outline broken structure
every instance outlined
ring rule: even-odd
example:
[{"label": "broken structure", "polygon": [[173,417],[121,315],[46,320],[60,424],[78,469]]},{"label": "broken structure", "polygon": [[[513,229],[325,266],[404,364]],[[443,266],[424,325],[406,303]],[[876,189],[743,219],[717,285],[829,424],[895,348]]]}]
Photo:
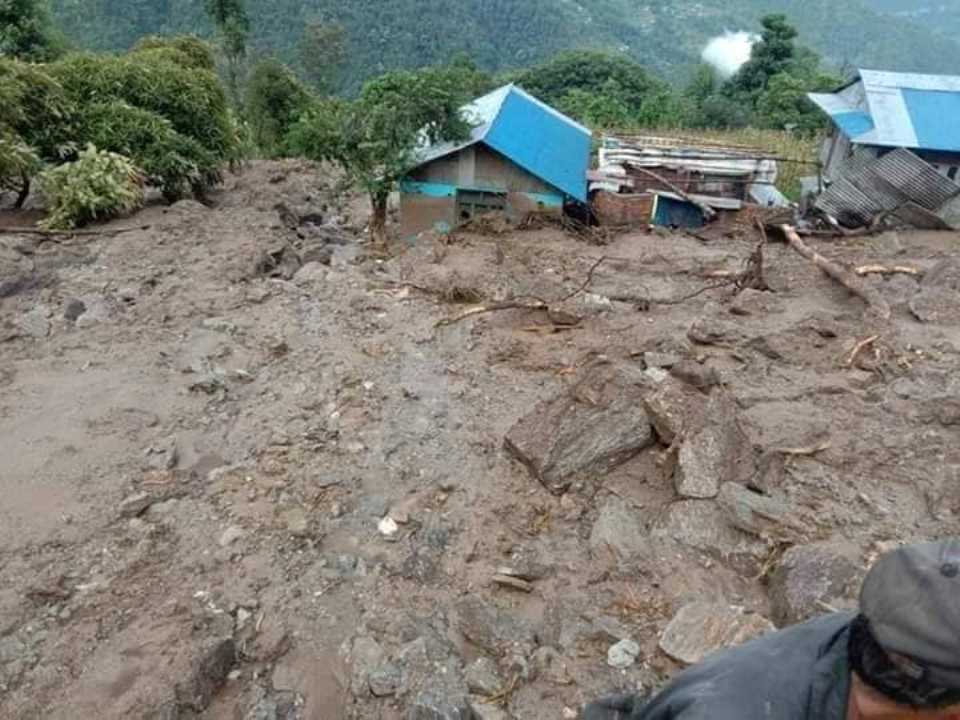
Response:
[{"label": "broken structure", "polygon": [[894,214],[909,224],[934,228],[955,226],[960,218],[960,184],[960,77],[913,74],[860,70],[854,80],[834,93],[826,94],[814,93],[809,96],[831,119],[833,128],[822,149],[823,176],[829,187],[815,202],[815,208],[843,225],[854,227],[869,225],[879,218]]},{"label": "broken structure", "polygon": [[781,207],[789,204],[775,186],[778,168],[775,156],[760,149],[681,138],[650,136],[604,137],[599,154],[599,168],[588,175],[594,210],[601,223],[613,225],[648,224],[672,227],[700,227],[719,213],[737,212],[747,206]]},{"label": "broken structure", "polygon": [[475,125],[467,141],[433,144],[421,149],[415,166],[401,184],[401,231],[404,238],[411,239],[427,229],[447,232],[459,224],[485,212],[498,211],[514,218],[521,218],[532,212],[562,213],[566,201],[587,202],[586,175],[590,158],[591,132],[514,85],[507,85],[477,100],[463,110],[465,118]]}]

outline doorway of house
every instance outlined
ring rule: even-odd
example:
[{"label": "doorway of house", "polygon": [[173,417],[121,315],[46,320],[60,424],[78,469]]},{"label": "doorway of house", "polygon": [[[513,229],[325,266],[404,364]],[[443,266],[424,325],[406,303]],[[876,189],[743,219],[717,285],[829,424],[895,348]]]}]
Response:
[{"label": "doorway of house", "polygon": [[507,197],[505,193],[468,190],[458,190],[456,198],[457,207],[456,211],[459,222],[465,222],[480,215],[492,212],[501,212],[505,210]]}]

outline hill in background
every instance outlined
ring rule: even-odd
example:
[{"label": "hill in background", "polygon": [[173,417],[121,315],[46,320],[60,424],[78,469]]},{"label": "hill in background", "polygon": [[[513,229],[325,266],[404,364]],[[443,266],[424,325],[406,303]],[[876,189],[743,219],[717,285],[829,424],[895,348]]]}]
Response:
[{"label": "hill in background", "polygon": [[[841,70],[859,66],[931,72],[957,71],[960,43],[930,30],[948,17],[960,24],[941,0],[917,3],[911,0],[700,0],[696,3],[671,0],[475,0],[268,0],[248,3],[254,26],[254,44],[258,51],[292,62],[305,23],[316,20],[342,23],[349,37],[348,62],[340,82],[344,89],[354,88],[364,79],[389,69],[441,63],[463,50],[488,70],[502,70],[532,64],[565,49],[589,47],[624,52],[669,79],[684,78],[708,39],[727,30],[757,30],[759,17],[770,12],[785,12],[801,32],[801,41],[819,51]],[[64,30],[82,46],[100,50],[125,49],[146,33],[210,32],[202,0],[53,0],[54,10]]]}]

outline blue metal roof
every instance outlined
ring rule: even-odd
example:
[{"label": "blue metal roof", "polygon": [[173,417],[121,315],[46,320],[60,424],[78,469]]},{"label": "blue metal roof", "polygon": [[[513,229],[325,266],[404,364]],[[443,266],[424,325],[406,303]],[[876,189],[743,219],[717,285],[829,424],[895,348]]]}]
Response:
[{"label": "blue metal roof", "polygon": [[935,151],[960,152],[960,77],[860,70],[857,80],[834,94],[811,94],[810,98],[828,114],[838,127],[856,143],[861,144]]},{"label": "blue metal roof", "polygon": [[475,101],[463,110],[465,116],[476,124],[469,140],[461,143],[443,143],[423,148],[416,159],[419,166],[481,142],[505,156],[523,169],[571,197],[583,202],[587,200],[587,173],[589,166],[592,133],[586,128],[530,95],[515,85],[507,85]]}]

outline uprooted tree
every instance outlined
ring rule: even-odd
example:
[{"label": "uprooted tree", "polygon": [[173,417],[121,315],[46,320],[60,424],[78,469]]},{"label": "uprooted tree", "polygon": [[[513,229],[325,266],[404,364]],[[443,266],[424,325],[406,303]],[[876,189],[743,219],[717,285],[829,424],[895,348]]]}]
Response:
[{"label": "uprooted tree", "polygon": [[288,135],[288,151],[316,160],[335,162],[343,168],[350,183],[368,193],[372,205],[371,236],[378,244],[386,244],[387,203],[390,194],[415,162],[418,145],[422,143],[465,139],[471,127],[459,110],[465,98],[458,82],[459,74],[445,68],[408,72],[391,72],[366,84],[354,102],[332,99],[319,102],[301,118]]}]

